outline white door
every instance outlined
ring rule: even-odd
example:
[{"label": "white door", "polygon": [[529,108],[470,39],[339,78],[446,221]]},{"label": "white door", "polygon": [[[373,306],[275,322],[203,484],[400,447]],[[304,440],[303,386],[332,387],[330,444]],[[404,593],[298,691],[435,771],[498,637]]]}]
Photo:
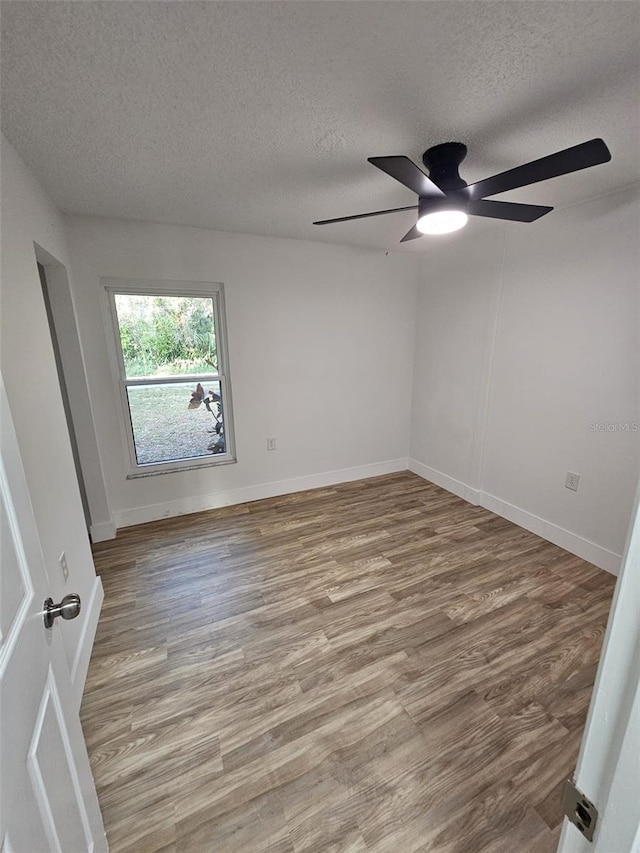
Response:
[{"label": "white door", "polygon": [[79,718],[70,703],[71,685],[61,638],[66,622],[58,617],[51,628],[44,627],[43,604],[49,594],[43,557],[14,429],[3,384],[0,377],[0,519],[1,553],[0,576],[0,835],[3,853],[77,853],[107,851],[107,844]]},{"label": "white door", "polygon": [[639,488],[614,597],[575,776],[576,787],[597,807],[599,815],[593,842],[588,842],[575,827],[566,820],[558,849],[559,853],[640,853],[640,492]]}]

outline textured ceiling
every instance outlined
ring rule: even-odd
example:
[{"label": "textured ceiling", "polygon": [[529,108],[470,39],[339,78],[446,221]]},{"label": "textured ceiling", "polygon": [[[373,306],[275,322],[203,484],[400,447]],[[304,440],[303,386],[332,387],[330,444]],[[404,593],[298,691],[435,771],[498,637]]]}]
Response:
[{"label": "textured ceiling", "polygon": [[[2,3],[2,122],[4,131],[64,211],[393,249],[415,218],[411,212],[346,224],[313,227],[312,220],[412,204],[416,196],[365,161],[367,157],[404,153],[418,162],[425,147],[451,139],[466,142],[470,152],[461,170],[468,183],[600,135],[612,149],[612,163],[512,192],[500,198],[563,206],[640,181],[640,51],[640,5],[636,2],[479,2],[402,2],[78,2],[6,2]],[[403,245],[402,251],[424,251],[431,237]],[[501,227],[497,222],[475,220],[470,229]],[[509,223],[511,229],[537,226]]]}]

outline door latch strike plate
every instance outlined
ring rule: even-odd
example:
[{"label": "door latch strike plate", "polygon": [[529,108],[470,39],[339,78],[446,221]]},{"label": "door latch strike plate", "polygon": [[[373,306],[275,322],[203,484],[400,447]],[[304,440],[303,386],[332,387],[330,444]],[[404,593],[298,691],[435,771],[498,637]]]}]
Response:
[{"label": "door latch strike plate", "polygon": [[573,823],[586,839],[591,842],[593,839],[598,817],[598,812],[595,806],[576,786],[572,779],[567,779],[563,789],[563,800],[564,812],[569,821]]}]

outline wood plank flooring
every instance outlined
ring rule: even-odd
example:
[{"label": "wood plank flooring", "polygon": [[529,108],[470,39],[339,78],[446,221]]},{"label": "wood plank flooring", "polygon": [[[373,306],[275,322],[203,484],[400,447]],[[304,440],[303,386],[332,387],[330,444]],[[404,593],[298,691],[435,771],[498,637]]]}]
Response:
[{"label": "wood plank flooring", "polygon": [[606,573],[481,508],[473,506],[406,472],[129,528],[93,549],[106,594],[82,707],[82,719],[112,853],[331,853],[430,851],[434,853],[552,853],[556,848],[561,823],[560,784],[574,768],[615,581]]}]

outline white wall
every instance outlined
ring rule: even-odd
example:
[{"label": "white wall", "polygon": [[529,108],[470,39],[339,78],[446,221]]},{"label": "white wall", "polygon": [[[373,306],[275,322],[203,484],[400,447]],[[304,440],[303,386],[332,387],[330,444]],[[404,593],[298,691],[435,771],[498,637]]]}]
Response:
[{"label": "white wall", "polygon": [[[417,258],[309,242],[251,236],[173,226],[69,216],[68,223],[76,307],[109,502],[116,526],[407,467],[418,262]],[[238,463],[234,464],[127,480],[115,391],[107,357],[100,277],[114,277],[224,282]],[[277,451],[266,452],[266,436],[277,437]]]},{"label": "white wall", "polygon": [[464,497],[464,486],[477,483],[477,441],[482,432],[489,352],[487,344],[492,334],[496,296],[504,241],[503,230],[499,227],[482,228],[475,238],[467,239],[467,234],[451,234],[433,242],[423,260],[423,282],[419,292],[414,370],[413,415],[411,425],[411,457],[446,475],[452,481],[445,486]]},{"label": "white wall", "polygon": [[[640,432],[592,431],[590,424],[640,423],[639,388],[639,208],[637,187],[553,213],[533,225],[511,224],[480,229],[454,252],[452,242],[424,257],[424,281],[419,299],[410,456],[414,470],[615,572],[622,550],[638,476]],[[563,487],[567,470],[582,475],[577,494]]]},{"label": "white wall", "polygon": [[[42,546],[52,596],[58,601],[67,591],[79,592],[84,603],[80,618],[65,624],[62,634],[78,705],[88,662],[82,654],[90,647],[101,600],[101,584],[95,576],[59,386],[51,340],[36,262],[35,242],[53,259],[68,268],[68,255],[64,223],[60,214],[9,143],[2,136],[2,197],[1,327],[1,368],[13,417]],[[62,551],[66,552],[70,577],[65,585],[57,560]]]}]

